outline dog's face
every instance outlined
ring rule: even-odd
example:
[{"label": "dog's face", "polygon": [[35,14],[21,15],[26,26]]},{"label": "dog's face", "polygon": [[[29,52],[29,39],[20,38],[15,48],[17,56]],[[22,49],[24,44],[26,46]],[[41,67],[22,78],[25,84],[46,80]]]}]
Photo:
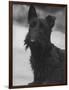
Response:
[{"label": "dog's face", "polygon": [[28,18],[29,28],[29,32],[26,38],[27,40],[25,41],[29,40],[28,44],[31,43],[29,44],[33,43],[33,45],[36,45],[41,44],[43,46],[47,44],[50,40],[51,30],[55,23],[55,17],[53,16],[48,15],[45,19],[39,19],[36,12],[35,8],[31,5],[28,13]]}]

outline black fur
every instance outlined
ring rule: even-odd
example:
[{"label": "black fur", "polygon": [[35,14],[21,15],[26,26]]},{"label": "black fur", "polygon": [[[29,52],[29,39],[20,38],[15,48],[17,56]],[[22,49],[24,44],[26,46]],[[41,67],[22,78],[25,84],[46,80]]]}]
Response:
[{"label": "black fur", "polygon": [[39,19],[37,16],[35,8],[31,5],[29,11],[28,15],[29,31],[26,37],[25,42],[26,48],[26,50],[29,46],[31,51],[31,55],[30,59],[31,65],[34,75],[34,79],[33,83],[35,84],[39,83],[38,84],[42,83],[43,84],[48,83],[46,84],[51,83],[63,83],[65,82],[64,77],[64,52],[65,51],[61,50],[55,46],[50,42],[51,31],[53,27],[55,24],[55,20],[57,19],[53,16],[49,15],[44,19]]}]

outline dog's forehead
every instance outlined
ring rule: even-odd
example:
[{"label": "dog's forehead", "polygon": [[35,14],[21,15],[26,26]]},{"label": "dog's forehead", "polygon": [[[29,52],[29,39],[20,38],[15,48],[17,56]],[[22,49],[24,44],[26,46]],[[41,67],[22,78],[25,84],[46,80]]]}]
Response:
[{"label": "dog's forehead", "polygon": [[46,19],[42,18],[33,18],[30,22],[29,24],[31,25],[32,23],[36,23],[36,26],[41,27],[39,28],[43,27],[47,28],[48,30],[49,26]]},{"label": "dog's forehead", "polygon": [[42,26],[48,27],[48,24],[46,20],[42,18],[38,20],[40,21],[39,22],[42,24],[44,25]]},{"label": "dog's forehead", "polygon": [[41,18],[38,20],[42,23],[46,23],[45,19]]}]

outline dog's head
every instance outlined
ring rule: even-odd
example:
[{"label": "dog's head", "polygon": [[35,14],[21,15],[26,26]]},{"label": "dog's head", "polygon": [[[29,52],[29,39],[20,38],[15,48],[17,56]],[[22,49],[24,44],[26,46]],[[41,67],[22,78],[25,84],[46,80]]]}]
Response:
[{"label": "dog's head", "polygon": [[55,18],[56,20],[55,16],[48,15],[45,19],[39,19],[36,12],[35,8],[34,8],[32,4],[29,9],[28,16],[29,30],[28,34],[27,35],[25,41],[25,45],[26,43],[27,47],[31,45],[35,45],[36,46],[40,45],[43,46],[47,45],[50,41],[50,37],[52,28],[53,27],[55,23]]}]

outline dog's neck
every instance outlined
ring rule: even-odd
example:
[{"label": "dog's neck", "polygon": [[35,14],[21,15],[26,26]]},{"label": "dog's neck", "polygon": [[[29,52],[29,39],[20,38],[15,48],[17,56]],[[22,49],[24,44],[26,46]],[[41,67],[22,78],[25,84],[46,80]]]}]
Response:
[{"label": "dog's neck", "polygon": [[48,57],[50,53],[50,51],[52,47],[51,48],[51,43],[48,44],[44,47],[39,46],[41,45],[35,47],[35,46],[30,47],[32,56],[36,59],[40,60],[41,59],[42,59],[47,56]]}]

